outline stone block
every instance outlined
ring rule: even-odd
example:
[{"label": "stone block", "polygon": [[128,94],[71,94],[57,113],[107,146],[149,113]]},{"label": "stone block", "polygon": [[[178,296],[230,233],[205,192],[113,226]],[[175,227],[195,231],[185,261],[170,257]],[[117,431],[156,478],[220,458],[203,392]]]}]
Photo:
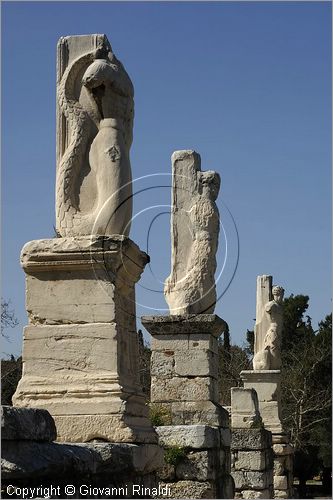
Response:
[{"label": "stone block", "polygon": [[186,334],[210,334],[217,338],[225,331],[226,323],[221,318],[214,314],[187,314],[183,315],[148,316],[142,316],[141,321],[143,325],[152,336],[158,336],[174,334],[181,335]]},{"label": "stone block", "polygon": [[260,414],[264,423],[266,429],[270,430],[273,433],[278,433],[282,432],[282,426],[280,416],[280,407],[278,401],[265,402],[260,402]]},{"label": "stone block", "polygon": [[[51,443],[28,441],[21,441],[18,447],[18,443],[14,441],[3,441],[2,446],[2,480],[17,480],[29,477],[30,481],[37,478],[46,476],[49,478],[61,477],[68,473],[74,472],[87,473],[92,469],[93,461],[96,469],[98,469],[97,463],[97,455],[88,447],[82,447],[79,445],[60,445],[55,443]],[[119,455],[119,462],[122,461]]]},{"label": "stone block", "polygon": [[205,498],[209,498],[213,499],[216,498],[216,488],[212,482],[203,482],[186,480],[182,480],[174,483],[160,483],[160,487],[168,487],[170,492],[168,498],[188,499]]},{"label": "stone block", "polygon": [[274,498],[277,498],[288,499],[292,498],[290,492],[283,490],[274,490]]},{"label": "stone block", "polygon": [[81,379],[83,383],[87,383],[87,373],[103,373],[116,374],[117,368],[117,329],[115,323],[94,323],[89,324],[44,325],[36,326],[28,326],[24,328],[24,377],[45,378],[49,381],[53,380],[58,390],[61,390],[61,384],[65,383],[69,385],[73,383],[78,385]]},{"label": "stone block", "polygon": [[242,497],[240,498],[247,499],[268,499],[273,498],[269,489],[265,489],[263,490],[243,490],[242,493]]},{"label": "stone block", "polygon": [[233,387],[231,390],[231,424],[232,428],[246,428],[246,429],[260,426],[262,423],[259,411],[259,405],[257,395],[255,389],[246,388]]},{"label": "stone block", "polygon": [[280,395],[280,378],[281,374],[280,370],[262,370],[258,371],[252,370],[247,371],[241,371],[241,377],[244,383],[244,388],[250,388],[254,389],[257,393],[259,402],[266,401],[279,401]]},{"label": "stone block", "polygon": [[203,333],[194,333],[190,335],[189,336],[189,349],[193,351],[195,350],[199,350],[208,349],[213,352],[213,353],[218,354],[218,343],[217,338],[212,335],[208,335]]},{"label": "stone block", "polygon": [[165,466],[161,468],[157,471],[157,476],[159,481],[174,481],[176,476],[175,471],[175,466],[170,464],[165,464]]},{"label": "stone block", "polygon": [[159,351],[165,351],[176,352],[180,350],[184,350],[184,351],[188,350],[189,346],[188,334],[171,334],[167,335],[155,335],[151,340],[151,348],[152,352]]},{"label": "stone block", "polygon": [[236,450],[260,450],[265,449],[270,447],[272,443],[271,438],[271,433],[264,429],[232,429],[231,449]]},{"label": "stone block", "polygon": [[4,441],[2,447],[2,480],[36,479],[40,478],[59,479],[59,477],[82,477],[111,471],[115,474],[120,474],[126,472],[141,474],[152,472],[163,465],[163,449],[156,445],[139,445],[120,443],[92,443],[72,445],[68,444],[22,441],[18,444],[13,441]]},{"label": "stone block", "polygon": [[218,385],[217,380],[210,377],[204,377],[184,378],[180,377],[166,378],[161,378],[154,376],[151,380],[151,402],[158,402],[194,401],[210,401],[217,402],[218,396]]},{"label": "stone block", "polygon": [[149,257],[137,247],[134,242],[124,236],[116,235],[111,237],[95,236],[87,236],[30,241],[24,246],[21,253],[21,264],[26,274],[26,306],[31,324],[35,324],[111,322],[115,320],[116,313],[115,306],[115,294],[119,292],[124,295],[128,295],[139,278],[145,265],[148,261]]},{"label": "stone block", "polygon": [[72,271],[58,271],[52,280],[52,275],[49,275],[47,280],[44,274],[40,277],[26,275],[26,307],[29,317],[30,323],[35,324],[41,324],[46,323],[50,324],[102,322],[111,322],[115,321],[115,313],[114,300],[115,288],[113,284],[107,284],[100,278],[93,279],[93,272],[91,270],[78,272]]},{"label": "stone block", "polygon": [[266,455],[266,451],[261,451],[238,451],[236,455],[235,463],[234,464],[235,470],[262,471],[266,469],[267,467]]},{"label": "stone block", "polygon": [[171,377],[175,375],[174,364],[175,366],[175,358],[173,350],[165,350],[163,351],[153,351],[151,355],[151,375],[158,377]]},{"label": "stone block", "polygon": [[112,414],[58,415],[54,415],[57,431],[58,441],[63,442],[89,442],[96,439],[99,439],[111,442],[138,443],[157,443],[158,438],[148,418],[126,415],[126,405],[123,414]]},{"label": "stone block", "polygon": [[229,419],[228,412],[220,405],[211,401],[204,401],[186,402],[178,401],[171,404],[172,423],[175,425],[185,425],[200,424],[224,427],[228,427],[229,423]]},{"label": "stone block", "polygon": [[283,455],[288,455],[293,454],[294,449],[293,448],[290,444],[274,444],[273,447],[273,451],[276,456]]},{"label": "stone block", "polygon": [[181,350],[175,352],[175,366],[174,370],[177,376],[210,376],[216,379],[218,378],[218,355],[211,351],[206,349],[197,349],[193,348],[185,351]]},{"label": "stone block", "polygon": [[192,452],[187,453],[187,454],[176,467],[176,475],[177,479],[188,480],[194,480],[201,481],[212,480],[216,478],[217,455],[216,457],[217,452],[214,448],[209,450]]},{"label": "stone block", "polygon": [[165,426],[155,427],[159,438],[159,444],[165,447],[176,446],[195,449],[207,449],[219,447],[219,430],[213,427],[202,425],[180,425],[178,426]]},{"label": "stone block", "polygon": [[165,350],[177,352],[182,351],[191,351],[194,356],[194,351],[209,350],[218,355],[218,343],[216,338],[212,335],[203,333],[191,334],[183,334],[175,332],[174,334],[154,335],[151,342],[151,347],[152,351],[163,351]]},{"label": "stone block", "polygon": [[265,471],[233,471],[232,475],[235,482],[235,487],[237,490],[252,489],[267,489],[272,482],[272,473]]},{"label": "stone block", "polygon": [[273,480],[274,489],[281,490],[287,490],[288,488],[288,483],[287,476],[283,475],[279,476],[275,476],[275,474]]},{"label": "stone block", "polygon": [[22,440],[45,441],[55,441],[57,434],[54,421],[49,412],[43,409],[27,408],[20,408],[8,406],[2,406],[1,425],[1,440]]},{"label": "stone block", "polygon": [[251,388],[233,387],[231,389],[231,402],[232,412],[245,412],[247,411],[250,415],[254,415],[259,413],[259,406],[257,394],[255,390]]}]

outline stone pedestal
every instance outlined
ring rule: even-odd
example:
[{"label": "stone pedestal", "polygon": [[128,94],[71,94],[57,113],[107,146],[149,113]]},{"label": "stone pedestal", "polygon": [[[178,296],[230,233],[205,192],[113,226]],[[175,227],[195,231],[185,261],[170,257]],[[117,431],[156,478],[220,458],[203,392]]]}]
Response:
[{"label": "stone pedestal", "polygon": [[169,419],[166,423],[175,425],[190,424],[200,424],[224,426],[228,426],[228,412],[219,405],[218,382],[218,344],[217,339],[225,328],[225,322],[216,315],[212,314],[195,315],[145,316],[141,318],[143,325],[153,337],[151,345],[152,350],[151,365],[151,402],[162,410]]},{"label": "stone pedestal", "polygon": [[138,358],[138,341],[136,327],[134,285],[138,280],[149,258],[130,239],[123,236],[115,235],[111,237],[94,236],[63,238],[33,241],[26,244],[22,250],[21,263],[26,275],[26,306],[29,317],[29,324],[24,331],[23,356],[23,375],[13,399],[14,405],[24,407],[35,407],[47,409],[56,421],[58,441],[83,442],[98,439],[114,442],[156,443],[157,437],[150,423],[139,379]]},{"label": "stone pedestal", "polygon": [[280,370],[264,370],[258,371],[252,370],[250,371],[241,371],[241,377],[244,384],[244,388],[254,389],[257,393],[260,413],[266,429],[270,430],[273,434],[282,432],[281,418],[280,413],[281,406],[280,383]]},{"label": "stone pedestal", "polygon": [[161,316],[142,317],[142,323],[152,335],[151,380],[151,404],[155,417],[159,417],[161,426],[156,428],[159,436],[159,444],[165,448],[165,467],[157,472],[158,479],[170,489],[169,498],[234,498],[234,486],[230,471],[230,433],[228,412],[218,404],[218,337],[225,330],[226,324],[221,318],[212,314],[199,314],[201,315]]},{"label": "stone pedestal", "polygon": [[253,370],[251,371],[242,371],[241,376],[244,384],[244,388],[253,389],[257,392],[260,412],[265,428],[272,433],[273,452],[274,462],[274,498],[293,498],[293,448],[289,443],[289,436],[283,430],[281,420],[281,403],[280,380],[281,373],[280,370]]},{"label": "stone pedestal", "polygon": [[247,389],[239,387],[233,387],[231,390],[231,427],[234,428],[250,428],[249,429],[262,427],[263,425],[259,410],[259,405],[257,395],[255,389]]},{"label": "stone pedestal", "polygon": [[232,444],[231,448],[232,452],[232,473],[235,483],[236,494],[235,498],[273,498],[273,462],[272,439],[271,432],[265,430],[262,421],[259,411],[259,406],[256,392],[253,388],[249,389],[235,387],[231,389],[231,402]]}]

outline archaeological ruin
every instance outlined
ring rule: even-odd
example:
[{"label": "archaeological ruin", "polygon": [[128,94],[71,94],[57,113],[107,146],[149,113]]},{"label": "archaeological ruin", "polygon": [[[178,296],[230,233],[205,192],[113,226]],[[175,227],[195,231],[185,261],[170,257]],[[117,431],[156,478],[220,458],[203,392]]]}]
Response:
[{"label": "archaeological ruin", "polygon": [[[151,335],[151,390],[149,403],[143,390],[139,370],[140,352],[136,321],[135,286],[153,255],[148,256],[129,237],[132,218],[132,181],[130,151],[133,137],[134,93],[132,82],[104,34],[61,37],[57,49],[57,125],[56,238],[26,242],[21,253],[21,263],[26,279],[26,308],[29,320],[23,334],[23,374],[13,398],[13,407],[4,406],[2,416],[2,480],[6,498],[21,498],[27,487],[31,498],[111,498],[293,498],[293,449],[281,421],[280,373],[283,287],[273,285],[271,276],[258,276],[253,370],[242,370],[243,387],[232,387],[230,409],[221,405],[219,394],[219,362],[218,339],[226,331],[226,319],[214,313],[217,299],[215,277],[220,217],[216,202],[220,188],[220,175],[214,171],[201,169],[201,156],[193,150],[175,151],[172,156],[171,223],[171,271],[163,287],[169,314],[142,316],[142,324]],[[159,415],[159,420],[152,421],[152,411]]]}]

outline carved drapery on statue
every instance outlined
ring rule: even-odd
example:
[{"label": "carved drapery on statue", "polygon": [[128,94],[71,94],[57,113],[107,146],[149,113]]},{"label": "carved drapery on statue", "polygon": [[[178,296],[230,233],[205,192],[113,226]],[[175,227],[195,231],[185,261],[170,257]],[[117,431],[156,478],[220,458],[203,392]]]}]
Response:
[{"label": "carved drapery on statue", "polygon": [[132,134],[134,110],[133,98],[134,92],[132,83],[123,66],[116,58],[105,35],[75,36],[61,38],[58,44],[57,100],[58,104],[57,135],[56,220],[56,228],[59,236],[76,236],[94,234],[110,235],[121,234],[128,236],[132,214],[132,199],[131,170],[129,152],[132,141]]},{"label": "carved drapery on statue", "polygon": [[254,370],[276,370],[280,369],[281,363],[281,342],[283,323],[283,308],[282,304],[284,289],[279,286],[272,286],[272,276],[263,275],[257,277],[257,292],[256,313],[255,336],[253,366]]},{"label": "carved drapery on statue", "polygon": [[216,253],[218,244],[219,226],[219,213],[215,203],[220,187],[220,177],[216,172],[210,171],[202,172],[200,166],[200,156],[195,151],[176,151],[172,157],[172,208],[171,221],[172,271],[165,283],[164,293],[171,314],[192,314],[213,313],[216,301],[216,291],[214,274],[216,270]]}]

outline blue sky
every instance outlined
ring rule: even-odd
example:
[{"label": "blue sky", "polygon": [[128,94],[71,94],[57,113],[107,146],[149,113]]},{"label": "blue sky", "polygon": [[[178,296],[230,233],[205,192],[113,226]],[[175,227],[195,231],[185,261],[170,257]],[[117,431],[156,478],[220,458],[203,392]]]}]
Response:
[{"label": "blue sky", "polygon": [[[2,352],[20,354],[22,328],[27,322],[24,305],[24,275],[19,265],[20,249],[28,240],[53,237],[55,166],[55,96],[56,44],[59,37],[72,34],[106,33],[118,58],[124,63],[135,87],[135,128],[131,157],[133,176],[137,180],[134,184],[134,213],[148,209],[133,221],[131,237],[143,250],[147,250],[147,235],[152,219],[169,208],[150,208],[155,205],[170,205],[171,153],[178,149],[194,149],[201,154],[203,170],[213,169],[220,173],[222,181],[218,203],[222,222],[218,260],[220,274],[228,245],[226,263],[218,283],[218,293],[223,294],[215,311],[229,323],[233,342],[242,344],[255,316],[255,288],[257,274],[272,274],[275,282],[283,285],[287,295],[303,293],[310,296],[309,312],[315,326],[331,310],[331,209],[331,4],[327,2],[145,2],[2,2],[2,295],[11,300],[20,324],[10,334],[13,342],[3,344]],[[161,286],[170,271],[169,217],[167,213],[156,218],[150,230],[148,246],[151,262],[137,288],[137,315],[159,313],[166,307]],[[239,263],[233,280],[227,289],[237,262],[237,239],[233,218],[239,234]]]}]

